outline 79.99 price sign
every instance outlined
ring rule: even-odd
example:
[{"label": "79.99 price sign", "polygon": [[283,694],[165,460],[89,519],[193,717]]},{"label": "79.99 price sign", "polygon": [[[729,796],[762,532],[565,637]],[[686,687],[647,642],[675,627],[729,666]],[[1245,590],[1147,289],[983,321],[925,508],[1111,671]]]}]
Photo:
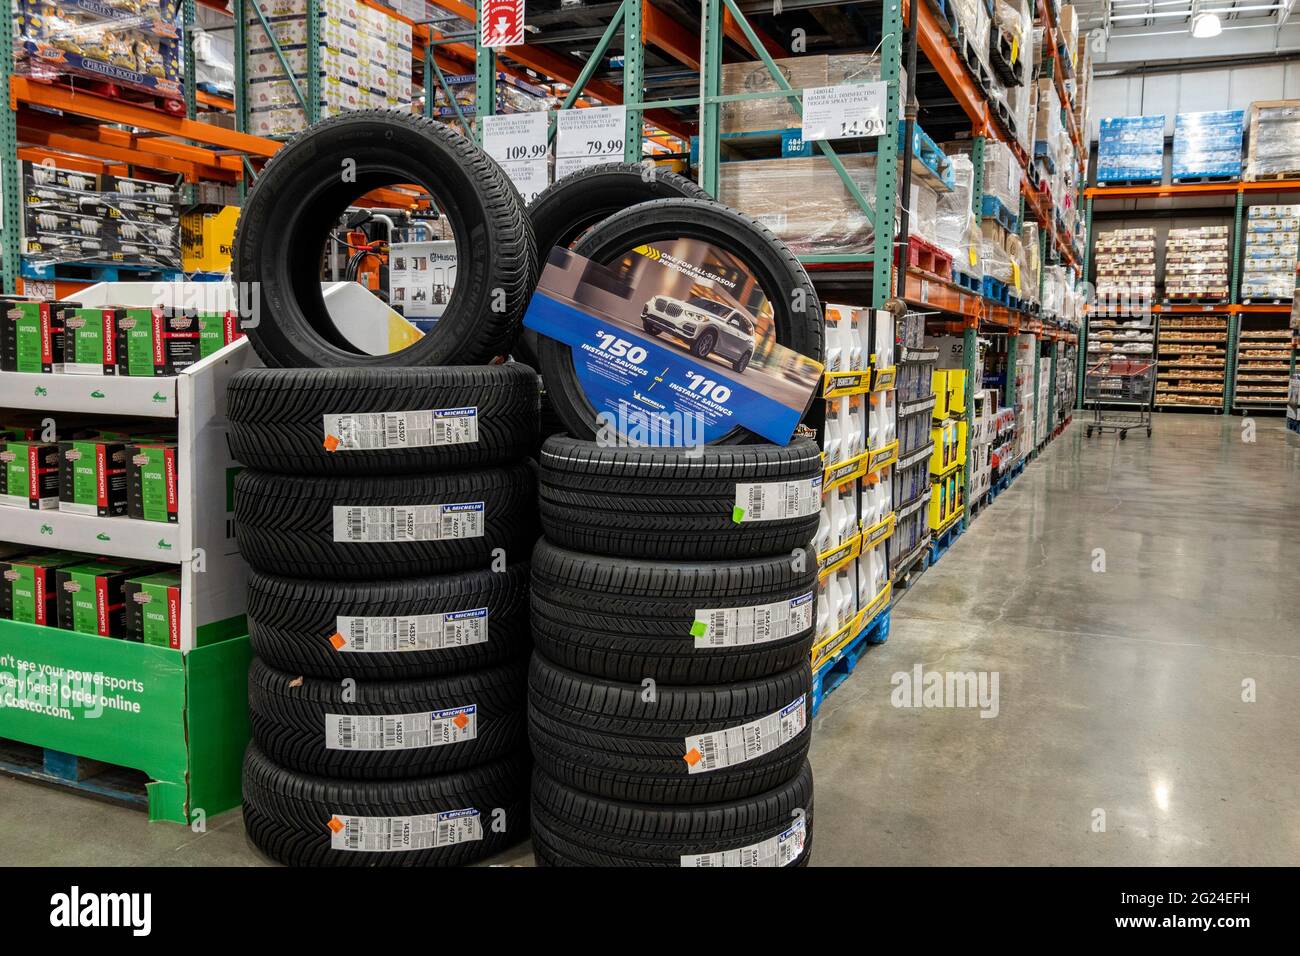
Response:
[{"label": "79.99 price sign", "polygon": [[604,163],[622,161],[624,154],[626,127],[626,108],[621,106],[560,110],[557,115],[556,167],[555,176],[557,180],[587,167]]}]

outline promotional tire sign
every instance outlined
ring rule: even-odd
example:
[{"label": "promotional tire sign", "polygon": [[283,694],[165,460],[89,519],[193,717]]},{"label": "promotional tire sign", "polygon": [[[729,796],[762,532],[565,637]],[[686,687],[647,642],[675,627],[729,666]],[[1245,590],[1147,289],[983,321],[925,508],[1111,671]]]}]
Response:
[{"label": "promotional tire sign", "polygon": [[525,317],[525,326],[571,347],[575,372],[586,398],[608,424],[636,444],[691,445],[713,441],[742,426],[777,444],[787,444],[822,376],[823,365],[777,343],[771,306],[759,284],[736,256],[700,240],[677,239],[642,245],[606,266],[560,248],[553,250]]}]

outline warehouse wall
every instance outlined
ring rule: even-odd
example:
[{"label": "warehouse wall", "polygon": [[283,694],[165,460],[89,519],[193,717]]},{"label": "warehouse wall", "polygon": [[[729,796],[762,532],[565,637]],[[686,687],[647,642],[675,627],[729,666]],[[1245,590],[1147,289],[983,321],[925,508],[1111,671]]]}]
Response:
[{"label": "warehouse wall", "polygon": [[1174,116],[1180,112],[1194,112],[1224,109],[1244,109],[1257,100],[1300,98],[1300,60],[1284,63],[1179,73],[1175,72],[1139,76],[1097,77],[1092,85],[1091,138],[1096,141],[1100,119],[1106,117],[1164,113],[1166,119],[1166,135],[1173,136]]}]

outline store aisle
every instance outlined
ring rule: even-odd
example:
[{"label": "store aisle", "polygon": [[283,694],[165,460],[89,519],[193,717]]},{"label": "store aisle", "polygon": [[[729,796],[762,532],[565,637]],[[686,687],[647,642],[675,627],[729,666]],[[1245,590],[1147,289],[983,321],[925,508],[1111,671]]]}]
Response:
[{"label": "store aisle", "polygon": [[[1295,762],[1294,729],[1300,725],[1300,644],[1294,622],[1300,554],[1300,448],[1286,445],[1280,419],[1259,420],[1255,443],[1242,443],[1239,418],[1158,416],[1155,437],[1085,439],[1077,421],[895,606],[890,642],[872,649],[815,720],[812,758],[817,786],[813,865],[930,864],[1294,864],[1300,860],[1300,771]],[[256,865],[265,861],[245,842],[238,813],[217,817],[205,834],[145,822],[144,814],[0,776],[0,841],[6,859],[58,865]],[[982,718],[978,708],[895,708],[891,676],[921,671],[984,673],[990,712],[993,673],[997,675],[996,717]],[[531,864],[526,843],[490,862]],[[1257,702],[1242,702],[1243,680],[1257,681]],[[1102,549],[1106,571],[1092,571]]]},{"label": "store aisle", "polygon": [[[1286,443],[1281,419],[1258,419],[1255,443],[1242,442],[1242,418],[1162,414],[1153,438],[1084,437],[1081,415],[895,607],[890,642],[873,650],[825,705],[814,725],[812,760],[818,793],[813,865],[928,864],[1295,864],[1300,861],[1300,775],[1294,741],[1300,721],[1300,635],[1295,622],[1300,544],[1300,448]],[[977,708],[891,707],[891,675],[922,670],[998,674],[997,717],[981,718]],[[1256,681],[1256,703],[1242,702],[1246,680]]]}]

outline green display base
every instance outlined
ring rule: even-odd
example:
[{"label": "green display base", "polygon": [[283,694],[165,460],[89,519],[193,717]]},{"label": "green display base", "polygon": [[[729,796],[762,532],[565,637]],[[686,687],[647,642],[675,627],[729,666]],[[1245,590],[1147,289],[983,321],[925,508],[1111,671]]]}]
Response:
[{"label": "green display base", "polygon": [[246,634],[199,645],[186,655],[172,649],[86,635],[54,628],[0,620],[0,737],[83,758],[138,770],[148,775],[148,819],[188,824],[200,816],[210,817],[239,805],[241,797],[240,768],[249,735],[247,712],[247,667],[252,654]]}]

